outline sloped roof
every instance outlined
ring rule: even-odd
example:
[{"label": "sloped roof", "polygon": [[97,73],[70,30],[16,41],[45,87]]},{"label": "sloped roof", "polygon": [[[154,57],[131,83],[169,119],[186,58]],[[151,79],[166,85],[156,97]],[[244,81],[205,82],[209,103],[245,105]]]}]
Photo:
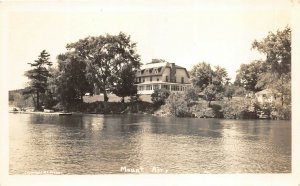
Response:
[{"label": "sloped roof", "polygon": [[[158,63],[149,63],[145,64],[140,67],[140,72],[139,70],[136,74],[137,77],[154,76],[158,76],[162,75],[166,67],[167,68],[171,68],[171,64],[167,62],[162,62]],[[186,68],[176,65],[175,64],[175,68],[178,69],[185,69],[186,71]],[[187,72],[187,74],[189,78],[189,74]]]}]

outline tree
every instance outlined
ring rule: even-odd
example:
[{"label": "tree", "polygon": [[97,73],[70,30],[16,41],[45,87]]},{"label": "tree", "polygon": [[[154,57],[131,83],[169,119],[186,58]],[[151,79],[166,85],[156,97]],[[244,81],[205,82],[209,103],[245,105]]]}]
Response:
[{"label": "tree", "polygon": [[208,102],[208,106],[210,107],[211,103],[211,101],[215,100],[218,92],[217,89],[216,85],[212,84],[209,85],[205,88],[203,92],[204,94],[205,100],[209,101]]},{"label": "tree", "polygon": [[111,88],[118,79],[118,75],[124,65],[129,65],[135,70],[139,68],[140,62],[140,56],[136,52],[136,43],[131,42],[130,37],[122,32],[117,35],[112,35],[106,34],[105,36],[89,37],[82,39],[77,42],[66,45],[68,49],[73,51],[87,62],[87,74],[89,81],[95,83],[100,89],[104,94],[104,101],[108,101],[107,92],[107,88]]},{"label": "tree", "polygon": [[241,86],[245,88],[246,90],[256,92],[262,90],[261,87],[256,86],[259,81],[259,76],[267,70],[266,67],[265,63],[263,61],[257,60],[258,61],[254,61],[249,64],[242,64],[237,72],[236,80],[235,81],[235,85]]},{"label": "tree", "polygon": [[277,30],[276,34],[271,32],[269,32],[268,36],[262,40],[260,41],[255,40],[252,45],[252,48],[257,50],[262,53],[266,55],[266,59],[265,61],[267,65],[271,72],[275,72],[279,74],[279,75],[284,74],[291,72],[291,29],[287,26],[283,31]]},{"label": "tree", "polygon": [[159,105],[157,106],[164,105],[166,100],[169,96],[170,95],[170,91],[166,89],[162,88],[163,89],[155,89],[153,93],[151,95],[151,101],[152,101],[154,105]]},{"label": "tree", "polygon": [[199,87],[200,91],[203,91],[208,85],[212,83],[213,70],[211,68],[210,64],[209,64],[205,62],[201,62],[203,63],[199,63],[193,66],[191,71],[190,72],[191,77],[191,81],[195,87]]},{"label": "tree", "polygon": [[63,105],[67,108],[69,106],[74,102],[75,104],[79,100],[82,104],[84,94],[88,92],[93,92],[93,85],[88,80],[86,76],[86,64],[84,60],[74,52],[66,52],[68,53],[57,55],[58,63],[58,70],[59,72],[56,78],[57,92],[58,98],[62,105]]},{"label": "tree", "polygon": [[166,107],[172,116],[183,117],[190,115],[190,113],[188,113],[188,108],[187,103],[183,97],[182,93],[174,92],[169,95],[168,99],[166,99]]},{"label": "tree", "polygon": [[223,92],[224,90],[224,86],[227,82],[227,80],[226,80],[228,75],[226,69],[222,67],[218,66],[215,66],[215,71],[214,69],[212,79],[212,83],[215,87],[218,94],[219,92],[219,94]]},{"label": "tree", "polygon": [[228,98],[228,100],[232,99],[233,96],[235,92],[235,88],[232,84],[228,84],[225,86],[224,95],[224,96]]},{"label": "tree", "polygon": [[188,88],[184,93],[184,100],[186,101],[188,108],[193,101],[197,101],[199,97],[197,92],[199,92],[194,88]]},{"label": "tree", "polygon": [[29,88],[28,86],[25,91],[24,94],[29,94],[34,93],[36,96],[35,107],[36,111],[41,109],[40,102],[40,94],[45,93],[45,92],[47,88],[47,78],[51,76],[48,70],[47,71],[47,67],[51,66],[53,64],[49,60],[50,55],[44,50],[43,50],[38,57],[39,58],[33,62],[35,63],[27,63],[31,65],[32,69],[25,72],[25,76],[26,76],[31,80],[29,84]]},{"label": "tree", "polygon": [[117,77],[116,83],[113,89],[113,93],[120,97],[122,97],[121,102],[124,102],[124,97],[128,96],[132,96],[136,94],[137,94],[137,88],[134,84],[135,80],[135,71],[133,71],[133,68],[129,65],[124,65],[119,73],[119,74]]},{"label": "tree", "polygon": [[215,66],[214,71],[210,66],[210,64],[203,62],[201,63],[196,64],[198,65],[194,65],[191,71],[191,79],[194,86],[195,87],[199,88],[199,89],[204,95],[205,99],[209,102],[209,107],[211,101],[217,99],[215,98],[222,99],[223,95],[222,93],[224,90],[224,86],[226,83],[227,76],[227,72],[226,69],[219,66]]},{"label": "tree", "polygon": [[279,30],[275,33],[269,32],[267,37],[260,41],[255,40],[252,45],[252,48],[257,50],[265,55],[266,57],[265,63],[267,71],[259,75],[259,81],[256,86],[258,87],[267,88],[273,89],[275,92],[279,92],[281,96],[281,105],[287,104],[288,105],[290,104],[291,90],[290,88],[291,84],[291,28],[287,27],[281,31]]}]

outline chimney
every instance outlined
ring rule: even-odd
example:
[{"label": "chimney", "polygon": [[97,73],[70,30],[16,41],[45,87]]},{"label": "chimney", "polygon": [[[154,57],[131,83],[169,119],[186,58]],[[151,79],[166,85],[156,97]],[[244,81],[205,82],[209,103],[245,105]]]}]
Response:
[{"label": "chimney", "polygon": [[170,82],[171,82],[175,83],[176,81],[176,70],[175,63],[170,63],[171,68],[170,71]]}]

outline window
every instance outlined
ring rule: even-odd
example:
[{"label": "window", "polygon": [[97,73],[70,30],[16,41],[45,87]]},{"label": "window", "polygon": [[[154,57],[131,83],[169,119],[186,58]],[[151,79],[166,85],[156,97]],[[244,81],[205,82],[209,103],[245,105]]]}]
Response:
[{"label": "window", "polygon": [[145,78],[143,78],[143,82],[145,82]]},{"label": "window", "polygon": [[166,76],[166,82],[168,82],[168,76]]},{"label": "window", "polygon": [[171,89],[170,88],[170,86],[168,85],[162,85],[162,89],[163,88],[167,90]]},{"label": "window", "polygon": [[154,91],[155,89],[159,89],[159,85],[154,85],[153,87]]},{"label": "window", "polygon": [[183,85],[184,81],[184,77],[181,77],[181,82]]},{"label": "window", "polygon": [[159,78],[157,78],[157,81],[159,81]]},{"label": "window", "polygon": [[141,83],[141,78],[140,76],[138,82]]},{"label": "window", "polygon": [[150,77],[150,82],[152,82],[152,77]]}]

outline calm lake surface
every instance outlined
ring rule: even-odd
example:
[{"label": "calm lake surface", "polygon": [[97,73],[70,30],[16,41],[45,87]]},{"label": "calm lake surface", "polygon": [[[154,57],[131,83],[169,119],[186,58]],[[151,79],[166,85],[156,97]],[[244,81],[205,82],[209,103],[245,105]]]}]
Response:
[{"label": "calm lake surface", "polygon": [[287,173],[291,172],[291,121],[245,120],[198,119],[184,118],[163,118],[146,115],[100,115],[66,116],[30,114],[9,114],[9,143],[9,162],[10,174],[98,174],[123,173],[131,169],[138,169],[142,173]]}]

